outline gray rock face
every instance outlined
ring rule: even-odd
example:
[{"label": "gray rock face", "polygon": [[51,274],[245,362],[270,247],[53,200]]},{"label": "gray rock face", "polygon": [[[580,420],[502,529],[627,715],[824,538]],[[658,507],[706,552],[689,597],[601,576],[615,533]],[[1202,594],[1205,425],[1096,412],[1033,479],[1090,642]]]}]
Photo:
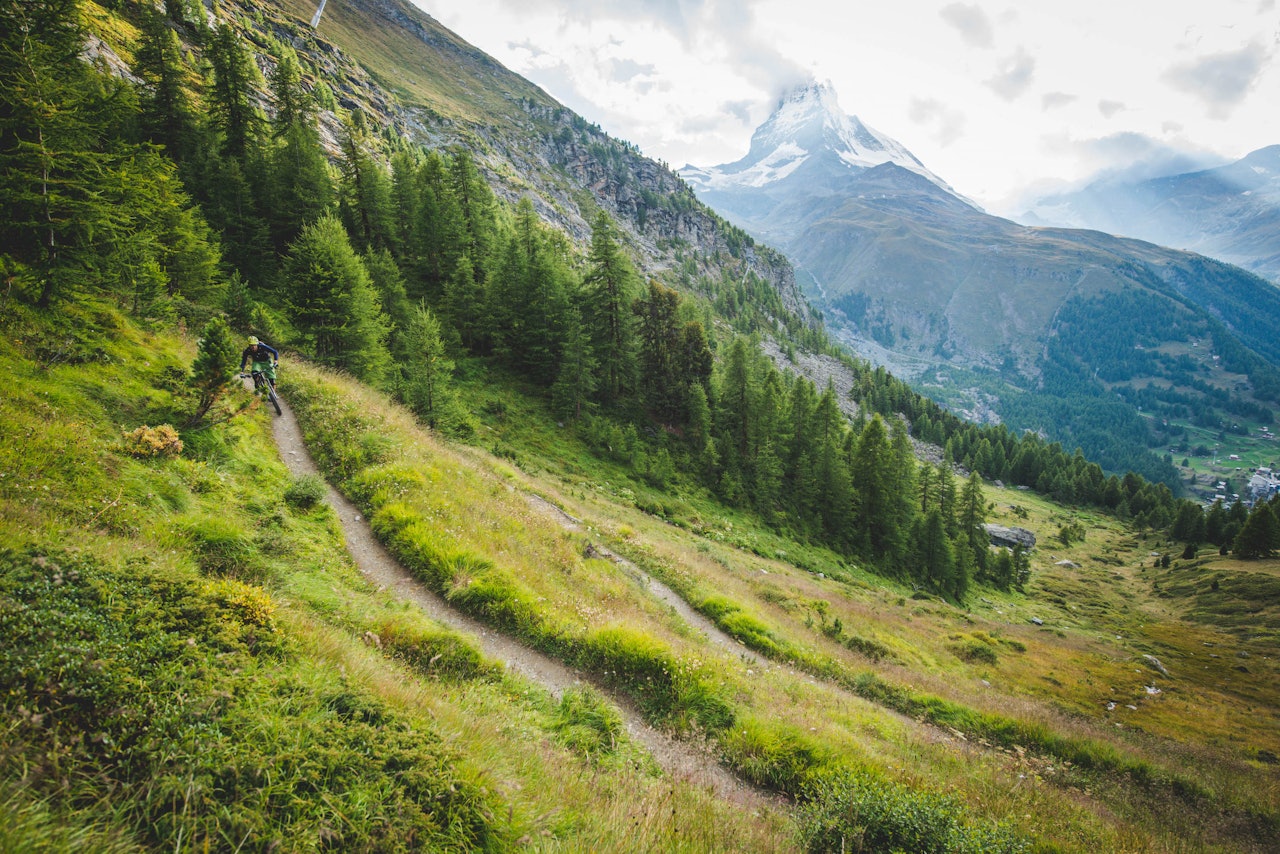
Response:
[{"label": "gray rock face", "polygon": [[984,527],[993,545],[1003,546],[1009,548],[1019,545],[1028,550],[1034,548],[1036,544],[1036,537],[1034,533],[1026,529],[1018,527],[1008,527],[987,523]]}]

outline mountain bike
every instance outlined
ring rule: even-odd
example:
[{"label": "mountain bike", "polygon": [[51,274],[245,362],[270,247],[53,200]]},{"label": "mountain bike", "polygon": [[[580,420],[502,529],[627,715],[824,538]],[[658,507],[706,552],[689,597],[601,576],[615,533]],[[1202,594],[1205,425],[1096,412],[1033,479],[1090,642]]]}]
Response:
[{"label": "mountain bike", "polygon": [[278,416],[283,414],[282,408],[274,388],[274,382],[268,377],[264,371],[258,370],[254,370],[250,375],[240,374],[241,379],[251,378],[253,381],[255,394],[265,393],[268,399],[274,407]]}]

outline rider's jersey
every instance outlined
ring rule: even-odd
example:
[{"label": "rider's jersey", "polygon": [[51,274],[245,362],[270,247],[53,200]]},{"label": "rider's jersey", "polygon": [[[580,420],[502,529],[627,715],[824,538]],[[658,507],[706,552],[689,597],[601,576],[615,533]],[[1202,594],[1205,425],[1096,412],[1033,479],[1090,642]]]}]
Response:
[{"label": "rider's jersey", "polygon": [[278,361],[279,355],[277,350],[260,341],[257,345],[251,345],[245,348],[242,354],[242,360],[240,370],[243,371],[250,362],[259,362]]}]

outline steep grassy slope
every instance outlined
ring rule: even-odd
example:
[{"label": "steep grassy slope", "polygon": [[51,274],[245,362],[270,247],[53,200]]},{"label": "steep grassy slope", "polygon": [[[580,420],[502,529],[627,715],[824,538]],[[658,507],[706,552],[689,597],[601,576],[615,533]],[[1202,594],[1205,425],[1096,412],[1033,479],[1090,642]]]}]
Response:
[{"label": "steep grassy slope", "polygon": [[[120,435],[143,424],[180,423],[191,402],[182,388],[190,344],[137,330],[105,305],[51,316],[11,316],[1,357],[11,382],[1,400],[0,494],[5,551],[0,584],[3,700],[10,725],[2,768],[7,848],[37,850],[49,844],[133,851],[208,839],[214,847],[331,844],[369,850],[421,843],[440,848],[643,848],[649,850],[838,848],[840,837],[920,850],[1267,850],[1276,828],[1277,687],[1270,566],[1200,560],[1155,570],[1150,553],[1164,549],[1103,518],[1079,515],[1021,492],[992,491],[999,521],[1031,526],[1042,538],[1028,597],[978,590],[967,610],[920,597],[816,547],[786,540],[678,482],[660,493],[592,454],[502,375],[476,373],[465,394],[482,420],[482,448],[441,443],[374,392],[290,361],[284,387],[324,468],[366,511],[391,549],[454,606],[559,658],[663,727],[705,744],[747,780],[797,799],[795,812],[747,816],[690,785],[662,778],[610,723],[609,702],[591,691],[561,702],[500,672],[462,639],[359,579],[312,484],[291,480],[274,457],[262,411],[237,394],[212,427],[184,430],[181,454],[132,457]],[[657,578],[766,661],[759,663],[725,649],[654,597],[637,572]],[[1071,520],[1090,526],[1085,542],[1058,549],[1052,535]],[[572,530],[546,501],[582,520]]]},{"label": "steep grassy slope", "polygon": [[362,580],[345,555],[333,514],[317,500],[316,483],[291,480],[275,455],[264,412],[237,393],[214,426],[181,430],[181,453],[134,456],[121,435],[145,424],[182,423],[193,402],[182,388],[192,345],[170,335],[139,331],[106,304],[42,315],[15,313],[8,305],[0,366],[7,381],[0,399],[0,696],[5,732],[0,758],[0,847],[7,851],[266,850],[503,850],[528,847],[623,850],[778,850],[792,847],[790,822],[778,814],[739,815],[697,786],[664,778],[616,727],[616,718],[591,690],[570,692],[562,702],[483,659],[469,643]]},{"label": "steep grassy slope", "polygon": [[[825,807],[839,780],[879,780],[881,786],[953,792],[974,813],[1011,822],[1020,834],[1066,850],[1164,850],[1180,847],[1265,849],[1275,821],[1277,788],[1268,762],[1277,740],[1271,637],[1240,638],[1208,626],[1187,627],[1154,594],[1140,565],[1153,546],[1099,517],[1085,543],[1060,551],[1046,544],[1029,598],[983,593],[968,611],[921,598],[807,545],[784,541],[694,492],[655,492],[596,459],[514,388],[487,380],[476,401],[503,461],[479,451],[442,445],[349,384],[305,371],[293,393],[302,419],[326,469],[362,504],[391,548],[453,604],[595,675],[602,683],[632,697],[658,724],[709,736],[730,765],[761,784]],[[646,596],[620,565],[600,560],[594,542],[626,556],[778,667],[735,661]],[[1222,683],[1220,673],[1182,666],[1205,655],[1203,642],[1259,658],[1260,674],[1246,686]],[[1006,514],[1047,534],[1076,515],[1017,492],[993,495]],[[536,492],[584,522],[585,528],[569,532],[521,495]],[[1146,653],[1176,664],[1165,678],[1142,657]],[[1082,568],[1054,565],[1072,557]]]}]

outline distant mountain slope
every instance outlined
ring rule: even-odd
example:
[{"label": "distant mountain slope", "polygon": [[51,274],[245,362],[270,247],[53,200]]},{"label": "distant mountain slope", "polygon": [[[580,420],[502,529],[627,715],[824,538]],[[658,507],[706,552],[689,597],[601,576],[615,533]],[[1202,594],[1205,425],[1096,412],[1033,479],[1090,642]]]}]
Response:
[{"label": "distant mountain slope", "polygon": [[[974,396],[956,396],[956,385],[977,387],[996,413],[1016,426],[1043,430],[1119,467],[1132,463],[1135,449],[1162,440],[1139,422],[1137,397],[1153,384],[1168,401],[1154,409],[1214,423],[1266,416],[1256,396],[1275,398],[1274,370],[1266,362],[1280,362],[1280,291],[1247,271],[1189,253],[1095,231],[1027,227],[983,212],[953,192],[897,143],[880,138],[879,162],[850,162],[846,140],[838,134],[799,133],[804,153],[786,164],[761,152],[779,150],[776,128],[797,125],[784,117],[804,112],[808,128],[854,126],[819,88],[792,93],[759,131],[746,160],[720,167],[683,170],[703,200],[753,234],[785,251],[835,334],[858,351],[903,373],[941,383],[939,396],[964,409],[974,404]],[[1127,396],[1125,413],[1108,415],[1129,425],[1100,437],[1075,414],[1063,415],[1058,406],[1068,395],[1081,394],[1095,402],[1074,407],[1092,412],[1113,407],[1117,392]],[[1210,338],[1221,359],[1196,366],[1201,375],[1186,375],[1174,363]],[[1129,349],[1144,358],[1110,358],[1105,373],[1091,349],[1126,335]],[[1138,333],[1109,311],[1122,305],[1158,321]],[[1129,451],[1108,455],[1104,447],[1122,433]],[[1063,334],[1069,317],[1073,334]]]},{"label": "distant mountain slope", "polygon": [[337,97],[344,108],[361,107],[393,135],[436,146],[461,145],[473,151],[498,193],[510,200],[532,195],[540,215],[583,245],[590,239],[589,223],[596,209],[603,208],[618,220],[639,263],[651,275],[679,269],[716,278],[728,275],[736,281],[750,271],[777,290],[786,309],[806,323],[810,310],[795,284],[793,270],[785,258],[730,226],[699,202],[680,177],[624,141],[614,139],[404,0],[350,0],[329,4],[315,33],[306,24],[316,9],[313,0],[273,0],[282,17],[269,23],[270,31],[316,65],[349,81]]},{"label": "distant mountain slope", "polygon": [[1096,182],[1079,191],[1043,197],[1035,202],[1023,217],[1024,221],[1092,228],[1195,251],[1235,264],[1280,284],[1280,144],[1257,150],[1238,161],[1223,166],[1135,181],[1116,179]]}]

